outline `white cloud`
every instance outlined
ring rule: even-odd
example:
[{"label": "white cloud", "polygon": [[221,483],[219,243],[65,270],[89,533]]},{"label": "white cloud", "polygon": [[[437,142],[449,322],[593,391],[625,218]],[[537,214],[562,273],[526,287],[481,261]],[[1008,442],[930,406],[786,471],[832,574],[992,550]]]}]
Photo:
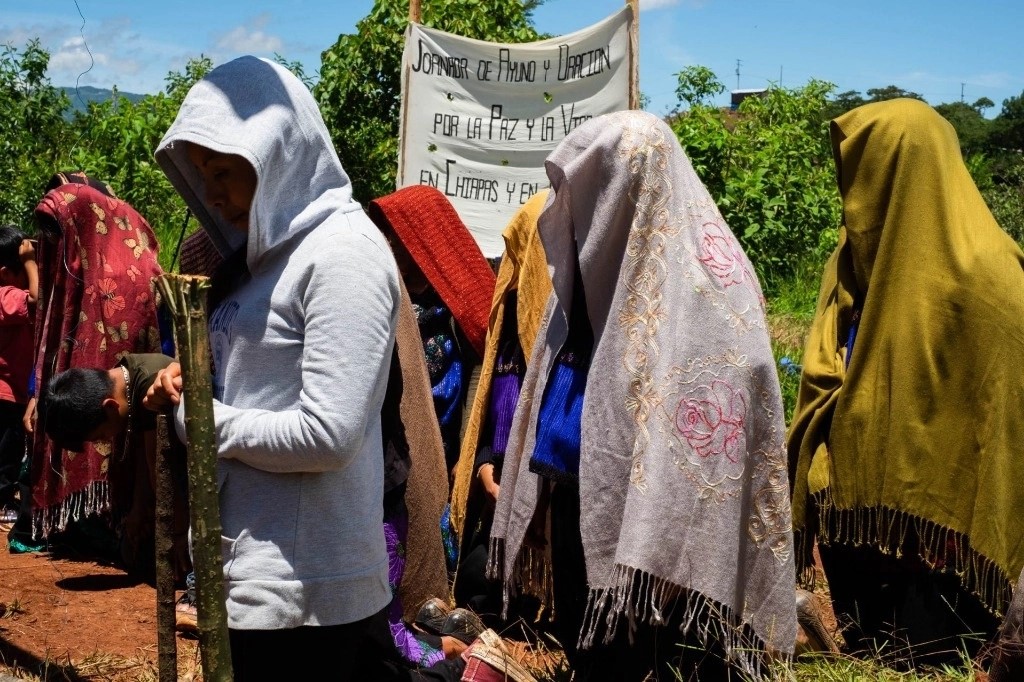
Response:
[{"label": "white cloud", "polygon": [[679,5],[681,4],[696,8],[698,8],[704,5],[704,0],[639,0],[640,4],[640,11],[660,9]]},{"label": "white cloud", "polygon": [[235,28],[218,38],[216,46],[219,50],[224,50],[238,54],[245,53],[279,53],[283,51],[284,43],[279,37],[266,33],[263,29],[270,18],[266,15],[262,15],[247,24]]},{"label": "white cloud", "polygon": [[641,11],[674,6],[678,4],[679,0],[640,0],[640,7]]},{"label": "white cloud", "polygon": [[54,50],[51,56],[49,66],[51,72],[64,73],[82,73],[96,67],[104,67],[110,63],[110,58],[106,53],[90,49],[85,40],[80,36],[76,36],[65,39],[58,49]]}]

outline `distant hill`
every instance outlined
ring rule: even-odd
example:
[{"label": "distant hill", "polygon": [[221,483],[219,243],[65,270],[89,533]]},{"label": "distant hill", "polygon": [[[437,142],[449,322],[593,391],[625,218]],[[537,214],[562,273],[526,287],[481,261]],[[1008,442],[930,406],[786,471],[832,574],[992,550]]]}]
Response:
[{"label": "distant hill", "polygon": [[[88,102],[102,102],[111,99],[113,93],[112,89],[98,88],[91,86],[81,86],[77,88],[69,85],[61,88],[67,95],[71,102],[71,107],[65,114],[67,118],[71,118],[75,112],[86,112]],[[124,96],[134,103],[142,99],[144,95],[126,92],[118,90],[118,94]]]}]

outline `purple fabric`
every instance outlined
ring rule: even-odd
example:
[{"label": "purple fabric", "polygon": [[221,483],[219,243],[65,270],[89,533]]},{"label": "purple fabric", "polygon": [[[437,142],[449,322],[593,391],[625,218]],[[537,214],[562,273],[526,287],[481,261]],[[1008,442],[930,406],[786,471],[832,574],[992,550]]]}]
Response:
[{"label": "purple fabric", "polygon": [[401,511],[384,520],[384,527],[389,563],[389,583],[394,596],[388,607],[387,612],[390,629],[397,648],[405,659],[414,664],[423,667],[428,667],[444,659],[443,651],[435,648],[417,638],[415,634],[404,622],[402,605],[398,593],[398,586],[401,582],[405,566],[405,544],[409,527],[408,513],[403,504]]},{"label": "purple fabric", "polygon": [[494,454],[503,455],[506,450],[514,412],[520,394],[522,379],[522,375],[515,371],[501,372],[502,367],[499,363],[498,371],[494,377],[492,384],[492,395],[489,405],[489,409],[493,427],[492,450]]}]

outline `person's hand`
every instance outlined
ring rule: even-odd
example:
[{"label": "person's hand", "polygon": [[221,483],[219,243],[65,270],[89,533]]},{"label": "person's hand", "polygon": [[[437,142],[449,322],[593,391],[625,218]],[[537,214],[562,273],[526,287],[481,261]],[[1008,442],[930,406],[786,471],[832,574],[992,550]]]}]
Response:
[{"label": "person's hand", "polygon": [[35,242],[32,240],[24,239],[19,248],[19,256],[22,262],[34,261],[36,256]]},{"label": "person's hand", "polygon": [[181,368],[180,363],[174,362],[158,372],[154,381],[143,399],[143,406],[154,412],[160,412],[169,407],[180,403],[182,387]]},{"label": "person's hand", "polygon": [[446,659],[454,659],[459,657],[469,646],[457,638],[450,636],[442,636],[441,639],[442,645],[442,649]]},{"label": "person's hand", "polygon": [[29,399],[23,418],[23,425],[24,429],[27,434],[33,434],[36,422],[36,409],[37,401],[35,397]]},{"label": "person's hand", "polygon": [[477,474],[486,492],[495,503],[497,501],[500,490],[500,485],[494,481],[494,467],[493,463],[485,463],[480,466]]}]

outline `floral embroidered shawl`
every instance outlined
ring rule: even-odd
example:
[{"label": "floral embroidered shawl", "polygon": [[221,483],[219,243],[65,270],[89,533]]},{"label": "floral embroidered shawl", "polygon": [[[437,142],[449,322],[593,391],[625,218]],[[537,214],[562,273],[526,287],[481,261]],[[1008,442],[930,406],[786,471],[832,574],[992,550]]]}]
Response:
[{"label": "floral embroidered shawl", "polygon": [[545,382],[567,334],[577,257],[595,343],[583,407],[580,474],[581,530],[590,598],[581,638],[583,648],[612,638],[618,626],[662,622],[670,608],[685,608],[684,627],[719,638],[734,663],[751,673],[759,671],[764,649],[784,653],[793,651],[796,628],[791,521],[784,443],[784,417],[760,287],[751,266],[666,123],[645,112],[619,112],[589,121],[568,135],[546,162],[554,196],[540,218],[539,228],[553,281],[553,291],[530,359],[512,429],[495,518],[489,568],[509,586],[515,583],[525,533],[535,510],[540,482],[528,469]]},{"label": "floral embroidered shawl", "polygon": [[[902,99],[862,106],[832,121],[832,140],[845,218],[837,248],[824,270],[816,315],[806,345],[800,391],[788,442],[799,565],[809,568],[813,540],[870,546],[898,553],[914,551],[930,565],[950,565],[960,581],[996,614],[1006,609],[1012,586],[1024,567],[1024,488],[1020,481],[1024,436],[1024,375],[1019,370],[1024,346],[1024,254],[995,221],[964,164],[954,129],[926,103]],[[849,359],[844,348],[857,302],[861,308],[854,349]]]},{"label": "floral embroidered shawl", "polygon": [[[157,243],[149,224],[129,204],[75,177],[47,192],[35,210],[44,232],[60,233],[56,241],[40,240],[38,257],[41,284],[35,324],[35,377],[37,394],[42,391],[53,376],[71,367],[112,368],[125,354],[161,351],[152,279],[162,273],[157,261]],[[58,450],[46,436],[41,423],[35,431],[32,453],[34,531],[37,536],[63,529],[68,522],[111,509],[112,500],[129,492],[114,488],[130,486],[132,461],[121,467],[124,443],[113,442],[114,453],[106,444],[86,444],[82,453]]]}]

